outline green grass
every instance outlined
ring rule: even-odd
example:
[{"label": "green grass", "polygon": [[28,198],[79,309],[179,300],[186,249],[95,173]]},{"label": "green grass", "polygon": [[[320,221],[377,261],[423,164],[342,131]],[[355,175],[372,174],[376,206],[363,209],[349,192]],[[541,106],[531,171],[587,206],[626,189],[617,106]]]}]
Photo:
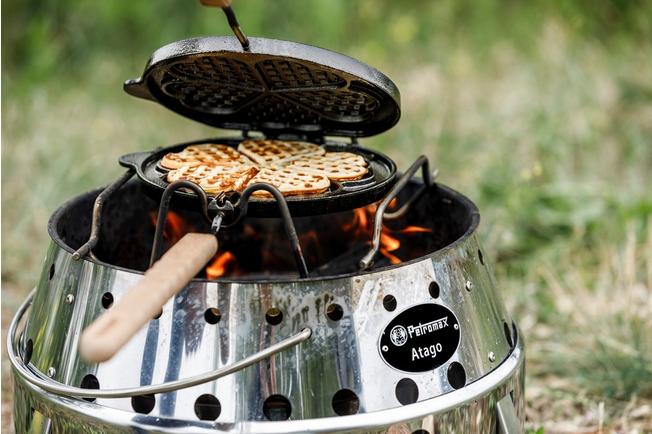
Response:
[{"label": "green grass", "polygon": [[[388,73],[402,90],[403,118],[392,130],[362,143],[392,155],[402,169],[423,152],[440,171],[439,180],[468,194],[482,210],[481,237],[509,308],[515,315],[527,342],[527,426],[533,432],[652,432],[652,98],[652,7],[649,2],[500,2],[399,2],[311,0],[310,7],[288,0],[273,2],[243,0],[237,7],[244,26],[252,32],[327,46],[360,58]],[[47,246],[46,220],[55,208],[69,197],[116,178],[121,172],[116,159],[123,153],[214,135],[216,131],[122,94],[121,81],[139,75],[147,55],[159,44],[190,35],[226,32],[219,15],[185,9],[172,19],[153,18],[150,4],[67,2],[72,9],[47,0],[42,6],[65,24],[47,18],[47,14],[29,15],[26,3],[3,2],[3,45],[5,56],[3,65],[2,244],[3,313],[10,313],[33,284]],[[182,9],[170,1],[161,2],[162,12]],[[22,19],[7,23],[7,10]]]}]

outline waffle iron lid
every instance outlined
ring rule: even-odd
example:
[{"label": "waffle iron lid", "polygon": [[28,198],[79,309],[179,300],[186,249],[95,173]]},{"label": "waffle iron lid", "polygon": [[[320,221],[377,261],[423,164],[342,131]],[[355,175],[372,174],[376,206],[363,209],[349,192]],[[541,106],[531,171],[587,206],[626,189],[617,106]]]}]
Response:
[{"label": "waffle iron lid", "polygon": [[350,57],[324,49],[298,43],[262,38],[250,38],[250,51],[244,51],[235,37],[204,37],[178,41],[158,49],[149,59],[142,77],[125,82],[124,90],[131,95],[154,101],[183,116],[219,128],[262,131],[269,135],[294,134],[309,136],[339,136],[364,137],[384,132],[397,123],[400,117],[400,94],[395,84],[383,73]]}]

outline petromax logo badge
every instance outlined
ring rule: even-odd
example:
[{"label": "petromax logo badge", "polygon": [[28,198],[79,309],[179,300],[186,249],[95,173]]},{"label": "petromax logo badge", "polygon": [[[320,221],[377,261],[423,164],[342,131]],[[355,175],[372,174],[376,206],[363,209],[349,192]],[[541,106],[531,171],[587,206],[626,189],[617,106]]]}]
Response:
[{"label": "petromax logo badge", "polygon": [[401,346],[406,343],[408,338],[408,334],[405,327],[398,325],[393,327],[390,333],[390,339],[392,343],[396,346]]},{"label": "petromax logo badge", "polygon": [[434,303],[428,303],[410,307],[397,315],[384,329],[378,343],[381,357],[391,366],[396,369],[409,372],[422,372],[435,369],[443,364],[452,357],[457,350],[461,335],[460,326],[453,312],[442,305]]}]

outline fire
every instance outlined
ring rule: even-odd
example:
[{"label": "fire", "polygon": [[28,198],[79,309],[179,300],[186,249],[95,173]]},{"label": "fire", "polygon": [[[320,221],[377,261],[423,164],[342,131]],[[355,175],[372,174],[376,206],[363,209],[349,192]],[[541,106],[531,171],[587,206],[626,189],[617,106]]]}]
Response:
[{"label": "fire", "polygon": [[342,228],[345,232],[354,232],[354,236],[358,236],[370,229],[368,214],[367,208],[358,208],[354,210],[354,214],[353,218],[351,222],[343,225]]},{"label": "fire", "polygon": [[407,227],[397,231],[398,232],[402,234],[425,233],[429,233],[432,232],[432,229],[416,226],[407,226]]},{"label": "fire", "polygon": [[389,235],[384,232],[386,228],[383,228],[383,232],[381,232],[380,243],[386,251],[391,252],[400,249],[400,241],[396,238]]},{"label": "fire", "polygon": [[[401,229],[393,230],[383,224],[380,239],[380,244],[379,253],[388,259],[391,264],[398,264],[402,262],[396,254],[401,245],[398,236],[432,232],[432,229],[418,226],[408,226]],[[355,209],[352,220],[342,226],[344,232],[353,237],[368,236],[371,234],[376,210],[376,205],[370,205],[366,207]],[[394,208],[397,204],[395,198],[390,203],[388,208]]]},{"label": "fire", "polygon": [[[432,232],[432,229],[418,226],[408,226],[393,229],[383,223],[380,239],[379,254],[386,258],[388,262],[395,265],[401,263],[401,241],[409,237]],[[341,226],[342,230],[342,236],[356,244],[361,243],[370,244],[377,205],[373,204],[368,206],[353,210],[351,218]],[[217,279],[230,275],[235,276],[247,271],[244,264],[239,264],[234,252],[228,251],[220,251],[205,268],[205,274],[208,279]],[[186,233],[198,231],[190,222],[185,220],[180,214],[169,211],[163,232],[163,238],[168,248],[180,240]],[[313,263],[320,263],[319,248],[320,241],[330,235],[321,233],[316,229],[306,231],[300,235],[300,241],[305,254],[311,255],[305,258]],[[275,255],[275,250],[263,247],[261,251],[262,257],[262,266],[267,267],[274,262],[274,257],[265,259],[266,255]],[[242,239],[260,238],[253,226],[245,224],[243,230]],[[152,226],[156,226],[157,216],[156,211],[149,214]],[[389,208],[396,207],[396,201],[392,201]]]},{"label": "fire", "polygon": [[385,248],[381,247],[379,251],[382,255],[389,259],[390,263],[394,265],[399,264],[402,262],[398,257],[392,254]]},{"label": "fire", "polygon": [[211,264],[207,266],[205,270],[207,278],[212,279],[216,279],[225,275],[228,270],[235,264],[236,260],[235,255],[228,251],[217,254]]},{"label": "fire", "polygon": [[[181,216],[173,211],[169,211],[163,232],[163,239],[172,245],[182,238],[186,234],[193,231],[192,226],[187,223]],[[150,218],[152,225],[156,226],[157,218],[157,213],[151,211]]]}]

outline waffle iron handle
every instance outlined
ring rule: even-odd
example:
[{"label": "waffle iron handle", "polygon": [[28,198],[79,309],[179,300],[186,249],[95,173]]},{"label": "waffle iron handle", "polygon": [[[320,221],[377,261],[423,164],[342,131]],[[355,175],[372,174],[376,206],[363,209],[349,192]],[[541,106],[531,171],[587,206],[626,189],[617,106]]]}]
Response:
[{"label": "waffle iron handle", "polygon": [[205,6],[224,8],[226,7],[230,7],[231,3],[231,0],[200,0],[201,4]]},{"label": "waffle iron handle", "polygon": [[231,0],[200,0],[202,5],[212,7],[217,7],[222,9],[234,34],[240,43],[244,51],[250,51],[250,44],[248,39],[241,28],[234,12],[231,6]]},{"label": "waffle iron handle", "polygon": [[108,360],[120,350],[140,329],[159,313],[167,301],[179,292],[206,264],[216,254],[218,247],[217,238],[211,234],[188,233],[171,248],[147,271],[142,279],[114,306],[98,318],[82,332],[79,349],[81,355],[87,362],[96,363]]}]

